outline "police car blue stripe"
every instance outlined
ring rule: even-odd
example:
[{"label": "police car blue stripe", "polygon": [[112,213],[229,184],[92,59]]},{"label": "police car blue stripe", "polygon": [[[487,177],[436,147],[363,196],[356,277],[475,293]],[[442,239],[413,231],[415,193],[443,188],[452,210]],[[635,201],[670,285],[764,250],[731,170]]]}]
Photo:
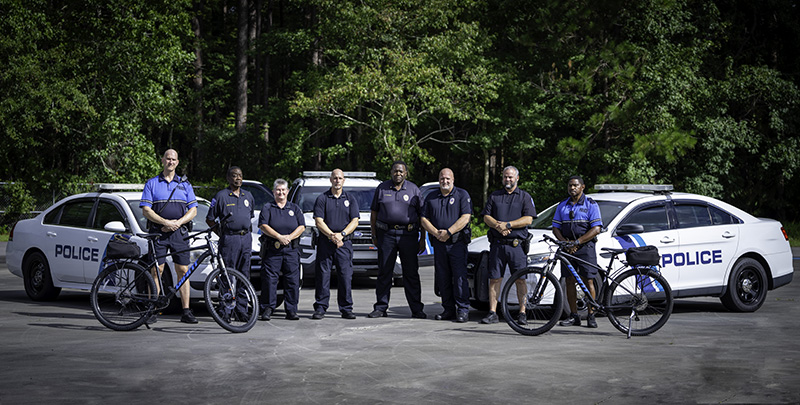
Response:
[{"label": "police car blue stripe", "polygon": [[[622,248],[626,249],[639,246],[645,246],[646,244],[640,235],[636,234],[631,235],[627,235],[623,237],[614,237],[619,243]],[[649,293],[650,292],[658,292],[663,291],[663,288],[657,280],[653,280],[649,277],[643,276],[637,276],[637,283],[643,286],[643,292]]]}]

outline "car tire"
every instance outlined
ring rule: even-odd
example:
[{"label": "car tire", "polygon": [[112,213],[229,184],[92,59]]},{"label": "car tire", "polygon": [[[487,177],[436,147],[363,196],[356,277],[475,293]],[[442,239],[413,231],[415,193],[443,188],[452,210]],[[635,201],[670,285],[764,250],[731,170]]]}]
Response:
[{"label": "car tire", "polygon": [[47,259],[41,252],[35,252],[26,257],[23,267],[23,275],[25,291],[30,298],[35,301],[48,301],[56,299],[60,293],[61,289],[54,286],[52,280],[52,276]]},{"label": "car tire", "polygon": [[488,311],[489,309],[489,303],[484,301],[474,300],[470,300],[470,306],[475,309],[481,311]]},{"label": "car tire", "polygon": [[731,273],[726,291],[720,298],[723,305],[729,310],[735,312],[753,312],[759,309],[765,301],[768,287],[766,273],[761,263],[754,259],[750,258],[741,258],[735,264]]}]

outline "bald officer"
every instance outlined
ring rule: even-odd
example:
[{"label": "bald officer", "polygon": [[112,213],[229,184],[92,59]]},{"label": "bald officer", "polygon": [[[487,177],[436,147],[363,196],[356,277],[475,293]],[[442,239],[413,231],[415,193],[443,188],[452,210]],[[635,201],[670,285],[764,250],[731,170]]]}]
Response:
[{"label": "bald officer", "polygon": [[336,264],[338,285],[337,292],[337,301],[342,318],[349,319],[355,319],[351,290],[353,271],[352,265],[353,251],[351,236],[357,227],[360,216],[358,202],[354,196],[347,193],[343,188],[345,180],[343,171],[335,168],[330,175],[331,188],[318,196],[315,202],[314,211],[315,223],[321,236],[318,240],[315,274],[315,298],[313,319],[323,319],[329,305],[330,291],[330,282],[332,266]]},{"label": "bald officer", "polygon": [[454,186],[454,174],[448,167],[439,172],[439,191],[430,193],[424,202],[421,220],[422,227],[429,233],[434,252],[435,277],[442,299],[443,312],[435,316],[435,320],[454,320],[461,323],[468,321],[469,303],[469,293],[467,277],[467,248],[471,235],[469,226],[472,210],[471,199],[466,190]]}]

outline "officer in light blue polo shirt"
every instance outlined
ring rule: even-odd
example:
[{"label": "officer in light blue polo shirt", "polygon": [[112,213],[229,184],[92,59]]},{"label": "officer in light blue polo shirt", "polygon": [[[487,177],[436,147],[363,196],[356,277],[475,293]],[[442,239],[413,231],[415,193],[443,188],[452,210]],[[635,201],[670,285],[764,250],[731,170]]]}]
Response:
[{"label": "officer in light blue polo shirt", "polygon": [[315,202],[314,213],[315,222],[320,234],[317,245],[317,252],[315,274],[316,287],[313,319],[323,319],[329,305],[331,269],[335,263],[337,270],[337,301],[342,318],[354,320],[352,295],[351,291],[353,271],[352,263],[353,257],[352,234],[357,227],[360,216],[358,202],[354,195],[349,194],[343,190],[345,179],[343,171],[335,168],[330,175],[331,188],[318,196]]},{"label": "officer in light blue polo shirt", "polygon": [[287,201],[288,193],[288,182],[283,179],[278,179],[274,182],[273,191],[276,201],[265,204],[261,211],[259,219],[259,227],[263,234],[261,242],[262,269],[261,312],[259,319],[269,321],[277,305],[277,296],[276,292],[279,277],[284,276],[284,299],[285,318],[289,320],[298,320],[297,309],[300,285],[300,261],[299,238],[305,229],[305,222],[301,208],[294,203]]},{"label": "officer in light blue polo shirt", "polygon": [[470,241],[471,235],[469,223],[472,211],[471,199],[467,191],[454,185],[454,175],[451,169],[445,168],[439,172],[439,190],[430,193],[424,203],[421,224],[428,233],[434,250],[435,279],[442,299],[443,312],[434,316],[436,320],[454,320],[461,323],[468,321],[469,303],[469,293],[467,275],[467,245]]},{"label": "officer in light blue polo shirt", "polygon": [[[603,224],[598,204],[583,193],[585,185],[581,176],[571,176],[568,181],[568,191],[569,197],[558,204],[553,219],[553,233],[557,239],[564,241],[574,241],[576,245],[567,252],[590,263],[597,264],[594,238],[599,234]],[[567,298],[571,313],[569,318],[560,322],[560,326],[581,326],[581,319],[577,312],[577,305],[576,280],[566,269],[562,269],[562,274],[566,276],[566,286]],[[597,269],[579,262],[571,263],[578,273],[593,298],[596,297],[594,279],[597,274]],[[589,308],[587,318],[587,327],[596,328],[597,324],[591,308]]]},{"label": "officer in light blue polo shirt", "polygon": [[[185,178],[176,174],[175,169],[179,163],[177,151],[169,148],[162,157],[162,173],[148,180],[145,184],[140,203],[144,215],[150,224],[148,232],[162,234],[155,242],[155,255],[164,257],[168,251],[173,252],[173,259],[177,280],[181,280],[188,269],[190,255],[188,251],[181,253],[176,252],[189,249],[189,242],[184,239],[188,232],[186,225],[195,217],[197,210],[197,201],[191,185]],[[183,312],[180,322],[189,323],[198,323],[190,308],[190,288],[189,283],[184,283],[180,289],[180,295]],[[158,273],[163,272],[166,257],[158,258]],[[158,291],[160,291],[159,278],[154,274]],[[154,315],[147,322],[154,323],[156,319]]]},{"label": "officer in light blue polo shirt", "polygon": [[[212,205],[207,214],[206,221],[209,226],[213,226],[217,221],[222,221],[217,231],[220,236],[219,243],[219,250],[223,260],[228,268],[232,268],[242,273],[249,279],[252,250],[251,222],[254,217],[254,198],[250,192],[241,188],[243,177],[242,171],[238,166],[233,166],[228,169],[226,178],[230,186],[218,192],[212,200]],[[248,319],[246,304],[246,288],[240,283],[237,289],[237,304],[234,315],[242,319]],[[233,314],[223,314],[228,317]]]}]

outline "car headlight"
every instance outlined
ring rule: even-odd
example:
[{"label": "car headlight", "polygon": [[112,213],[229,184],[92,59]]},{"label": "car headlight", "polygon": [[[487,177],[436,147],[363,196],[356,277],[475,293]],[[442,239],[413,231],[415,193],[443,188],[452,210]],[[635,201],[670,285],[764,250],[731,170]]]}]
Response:
[{"label": "car headlight", "polygon": [[543,253],[541,254],[537,254],[531,255],[527,257],[527,262],[529,266],[531,266],[542,265],[546,263],[549,258],[549,253]]}]

